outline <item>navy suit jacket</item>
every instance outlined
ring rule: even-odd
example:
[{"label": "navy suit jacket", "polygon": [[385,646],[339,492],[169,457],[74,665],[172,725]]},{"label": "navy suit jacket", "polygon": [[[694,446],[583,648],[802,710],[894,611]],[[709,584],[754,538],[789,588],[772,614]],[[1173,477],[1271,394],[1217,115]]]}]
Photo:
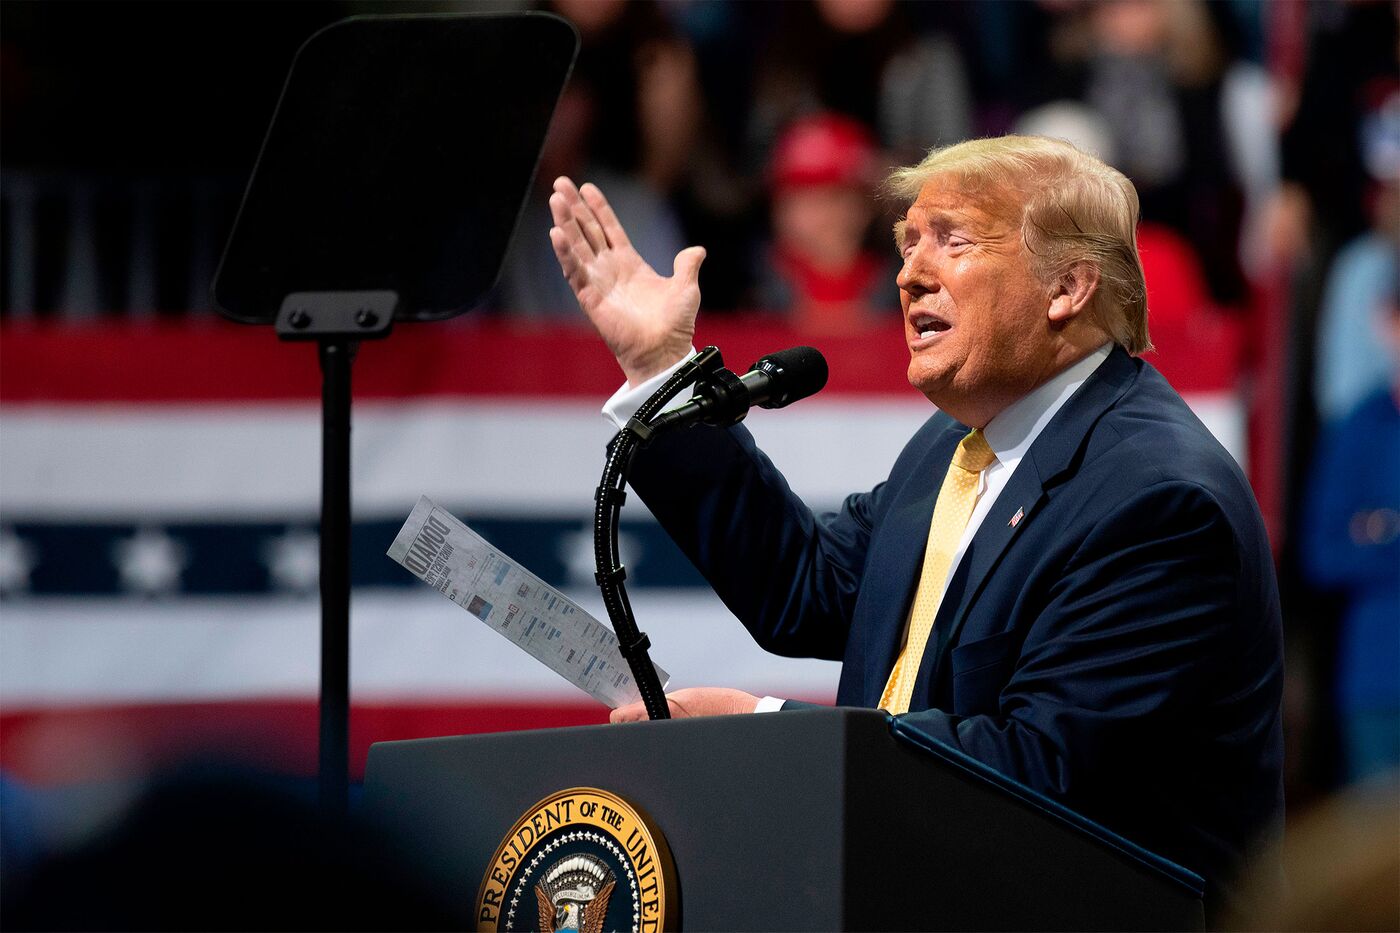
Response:
[{"label": "navy suit jacket", "polygon": [[[1237,465],[1154,368],[1116,348],[1038,436],[976,533],[944,594],[907,717],[936,738],[1205,876],[1214,904],[1252,846],[1282,819],[1282,644],[1280,610],[1270,549],[1251,490]],[[836,514],[815,515],[798,499],[744,428],[699,428],[658,438],[635,459],[631,485],[761,646],[777,654],[842,660],[837,704],[876,707],[891,670],[917,582],[937,491],[965,427],[938,413],[909,441],[884,484],[848,498]]]}]

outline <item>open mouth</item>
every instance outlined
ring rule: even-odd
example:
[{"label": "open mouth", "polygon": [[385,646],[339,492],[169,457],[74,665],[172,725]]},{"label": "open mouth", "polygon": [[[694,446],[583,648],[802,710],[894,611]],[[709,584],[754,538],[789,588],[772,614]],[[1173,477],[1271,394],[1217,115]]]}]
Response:
[{"label": "open mouth", "polygon": [[951,325],[941,319],[928,314],[919,313],[914,315],[911,319],[912,326],[920,339],[927,339],[950,329]]}]

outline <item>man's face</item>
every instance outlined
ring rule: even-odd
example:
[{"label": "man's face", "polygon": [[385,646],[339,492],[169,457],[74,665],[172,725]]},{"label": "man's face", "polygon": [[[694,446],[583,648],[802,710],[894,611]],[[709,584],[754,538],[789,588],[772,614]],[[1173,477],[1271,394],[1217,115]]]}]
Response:
[{"label": "man's face", "polygon": [[904,264],[897,278],[911,358],[907,378],[936,405],[965,423],[979,427],[1006,406],[1055,374],[1055,340],[1048,317],[1050,290],[1034,274],[1021,236],[1019,196],[1003,188],[969,194],[955,177],[943,175],[929,180],[908,212],[898,235]]}]

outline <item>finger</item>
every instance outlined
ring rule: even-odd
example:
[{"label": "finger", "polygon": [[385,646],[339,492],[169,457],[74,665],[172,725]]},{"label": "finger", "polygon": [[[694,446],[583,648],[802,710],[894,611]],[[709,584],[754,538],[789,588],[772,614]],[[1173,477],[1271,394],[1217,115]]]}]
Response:
[{"label": "finger", "polygon": [[673,263],[673,274],[684,284],[698,286],[698,277],[700,268],[707,255],[705,247],[696,246],[685,249],[678,253]]},{"label": "finger", "polygon": [[557,227],[551,229],[550,235],[551,243],[562,272],[580,307],[592,318],[593,310],[600,300],[600,294],[588,267],[579,256],[570,239]]},{"label": "finger", "polygon": [[589,244],[595,252],[600,253],[608,248],[608,240],[601,224],[592,207],[580,197],[574,207],[575,216],[579,223],[584,234],[588,238]]},{"label": "finger", "polygon": [[592,257],[592,250],[587,248],[588,244],[577,221],[566,197],[562,194],[556,192],[550,196],[548,203],[554,225],[560,230],[570,244],[578,243],[586,251],[586,255],[581,257],[586,260]]},{"label": "finger", "polygon": [[615,723],[642,721],[648,719],[644,704],[640,702],[636,702],[613,709],[610,715],[610,722]]},{"label": "finger", "polygon": [[585,260],[580,256],[575,248],[575,241],[557,226],[550,229],[550,241],[564,277],[577,297],[582,290],[588,286],[590,281]]},{"label": "finger", "polygon": [[566,178],[561,178],[556,183],[555,192],[551,196],[551,202],[557,197],[562,198],[569,212],[582,231],[594,253],[598,253],[607,248],[607,240],[601,225],[592,208],[582,197],[578,189]]},{"label": "finger", "polygon": [[562,272],[566,279],[572,280],[575,275],[581,271],[581,264],[573,251],[570,239],[566,232],[556,225],[549,230],[549,238]]},{"label": "finger", "polygon": [[617,248],[631,248],[630,240],[609,203],[599,188],[591,183],[585,183],[579,190],[582,198],[592,209],[600,224],[609,246]]},{"label": "finger", "polygon": [[565,194],[556,192],[549,197],[549,206],[555,226],[560,229],[581,262],[586,263],[592,260],[596,254],[577,219],[576,213]]}]

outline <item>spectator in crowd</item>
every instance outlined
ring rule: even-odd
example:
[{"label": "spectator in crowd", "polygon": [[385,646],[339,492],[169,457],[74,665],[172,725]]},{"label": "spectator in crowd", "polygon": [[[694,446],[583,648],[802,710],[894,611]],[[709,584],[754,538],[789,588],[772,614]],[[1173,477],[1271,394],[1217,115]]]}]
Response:
[{"label": "spectator in crowd", "polygon": [[1324,427],[1307,496],[1302,546],[1304,568],[1313,583],[1344,598],[1336,685],[1347,780],[1355,781],[1400,768],[1400,279],[1392,276],[1387,299],[1370,310],[1380,332],[1371,339],[1388,346],[1392,357],[1392,379],[1366,396],[1345,418]]},{"label": "spectator in crowd", "polygon": [[[553,259],[546,240],[542,249],[540,239],[550,227],[547,200],[550,192],[548,183],[560,166],[589,166],[588,139],[592,131],[596,104],[594,96],[583,86],[572,86],[565,91],[556,110],[536,174],[535,185],[504,262],[494,304],[509,314],[530,317],[565,315],[569,312],[572,293],[553,276],[541,276],[538,272],[542,262]],[[636,175],[597,168],[591,170],[596,177],[606,178],[617,192],[617,211],[634,225],[634,246],[651,261],[665,264],[684,244],[680,224],[664,198]]]},{"label": "spectator in crowd", "polygon": [[[1386,170],[1393,172],[1389,185],[1376,185],[1372,199],[1372,228],[1346,244],[1336,255],[1327,274],[1319,313],[1316,361],[1314,371],[1314,395],[1319,417],[1325,422],[1338,420],[1351,411],[1360,401],[1387,383],[1393,364],[1385,343],[1375,339],[1373,309],[1384,302],[1400,268],[1400,156],[1395,163]],[[1400,145],[1400,121],[1393,125],[1394,144]],[[1391,96],[1400,120],[1400,89]]]},{"label": "spectator in crowd", "polygon": [[825,113],[797,120],[779,139],[769,170],[772,193],[772,241],[756,275],[759,283],[756,303],[760,308],[785,311],[801,328],[825,331],[857,325],[875,311],[888,311],[897,305],[897,295],[891,286],[896,266],[887,251],[878,252],[868,247],[868,237],[876,212],[871,183],[879,169],[873,135],[857,121],[837,114]]},{"label": "spectator in crowd", "polygon": [[716,244],[705,265],[706,289],[717,311],[744,310],[752,298],[754,257],[764,237],[766,193],[761,162],[754,162],[749,139],[749,113],[754,94],[756,72],[769,50],[769,24],[773,17],[772,4],[708,0],[702,3],[667,3],[660,6],[693,51],[702,107],[694,116],[697,126],[681,172],[671,186],[668,197],[685,233],[686,241]]},{"label": "spectator in crowd", "polygon": [[1282,186],[1274,212],[1272,240],[1283,259],[1296,258],[1308,247],[1316,247],[1324,259],[1370,226],[1366,210],[1374,178],[1367,162],[1384,151],[1367,152],[1367,144],[1384,125],[1387,111],[1393,114],[1393,96],[1400,82],[1400,27],[1394,2],[1364,2],[1310,5],[1310,41],[1306,69],[1293,113],[1282,135]]},{"label": "spectator in crowd", "polygon": [[751,119],[754,142],[765,152],[782,128],[796,118],[818,110],[835,110],[874,128],[882,144],[891,151],[897,161],[920,157],[927,148],[968,137],[972,130],[973,98],[966,65],[956,43],[940,30],[916,30],[905,9],[888,0],[805,0],[777,5],[772,52],[760,70]]},{"label": "spectator in crowd", "polygon": [[594,112],[586,150],[591,164],[615,173],[636,175],[658,193],[668,192],[684,170],[685,163],[695,139],[701,105],[692,50],[653,0],[555,0],[546,7],[573,23],[580,33],[581,48],[569,83],[585,90],[593,100]]},{"label": "spectator in crowd", "polygon": [[636,249],[651,261],[664,263],[684,245],[682,227],[666,196],[686,165],[686,154],[695,136],[699,98],[690,49],[652,2],[627,3],[622,0],[558,0],[550,7],[577,27],[582,43],[574,71],[558,106],[536,176],[537,183],[503,269],[496,303],[510,312],[529,317],[571,313],[572,295],[556,276],[539,276],[538,270],[554,261],[547,242],[549,181],[562,173],[579,172],[606,179],[615,195],[618,213],[632,224]]},{"label": "spectator in crowd", "polygon": [[[1241,169],[1248,162],[1232,158],[1233,152],[1248,153],[1267,148],[1268,124],[1255,121],[1227,122],[1227,116],[1262,108],[1227,104],[1225,77],[1232,67],[1218,30],[1205,4],[1187,0],[1113,0],[1094,4],[1070,4],[1060,8],[1061,21],[1053,39],[1061,67],[1043,83],[1052,96],[1076,98],[1093,107],[1107,121],[1116,155],[1115,165],[1133,180],[1141,196],[1143,219],[1168,225],[1195,245],[1213,301],[1221,305],[1237,305],[1246,293],[1237,253],[1243,208]],[[1259,82],[1229,85],[1246,96]]]},{"label": "spectator in crowd", "polygon": [[[1161,223],[1144,220],[1137,227],[1137,242],[1148,292],[1151,324],[1155,332],[1192,332],[1201,325],[1204,316],[1217,313],[1211,300],[1200,259],[1188,240],[1175,230]],[[1022,115],[1016,123],[1016,133],[1064,139],[1120,169],[1112,128],[1095,109],[1077,101],[1061,100],[1036,107]]]}]

